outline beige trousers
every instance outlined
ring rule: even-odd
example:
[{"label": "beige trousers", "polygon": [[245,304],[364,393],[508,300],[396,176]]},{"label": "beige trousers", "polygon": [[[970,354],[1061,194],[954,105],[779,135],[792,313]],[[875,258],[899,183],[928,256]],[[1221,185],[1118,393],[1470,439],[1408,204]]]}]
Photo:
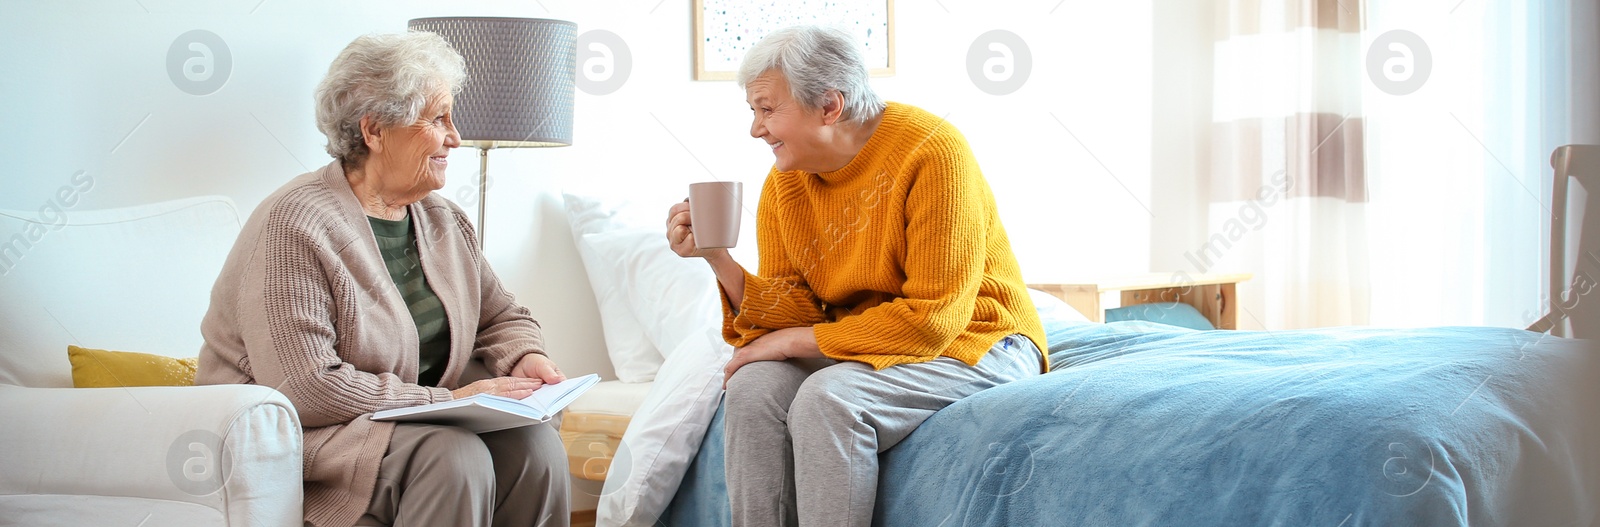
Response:
[{"label": "beige trousers", "polygon": [[356,524],[360,526],[565,527],[570,524],[570,489],[566,454],[555,427],[547,423],[478,435],[457,427],[408,423],[397,424],[390,445],[381,463],[375,492],[366,514]]}]

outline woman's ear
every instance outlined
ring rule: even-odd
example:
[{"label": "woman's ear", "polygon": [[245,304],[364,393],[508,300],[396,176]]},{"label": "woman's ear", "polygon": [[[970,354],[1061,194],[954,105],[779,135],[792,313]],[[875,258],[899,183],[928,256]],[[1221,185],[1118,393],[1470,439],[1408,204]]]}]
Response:
[{"label": "woman's ear", "polygon": [[844,103],[842,93],[836,90],[830,90],[827,95],[827,99],[822,108],[823,125],[832,125],[838,122],[842,116],[843,104]]},{"label": "woman's ear", "polygon": [[382,131],[370,114],[362,117],[359,123],[359,127],[363,136],[364,142],[370,152],[375,154],[381,151],[382,141]]}]

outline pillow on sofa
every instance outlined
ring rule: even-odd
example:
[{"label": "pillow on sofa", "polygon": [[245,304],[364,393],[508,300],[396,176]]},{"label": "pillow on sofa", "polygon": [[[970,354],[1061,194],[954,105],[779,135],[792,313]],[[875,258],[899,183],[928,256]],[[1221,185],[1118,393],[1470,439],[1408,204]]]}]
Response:
[{"label": "pillow on sofa", "polygon": [[69,345],[68,352],[74,386],[78,388],[101,388],[155,386],[193,386],[197,367],[197,358],[175,358],[151,354],[91,349]]},{"label": "pillow on sofa", "polygon": [[662,353],[650,342],[640,321],[628,306],[628,296],[620,275],[614,270],[613,255],[601,254],[585,238],[590,235],[621,229],[642,227],[638,221],[630,221],[623,212],[626,203],[609,203],[599,198],[565,193],[563,198],[574,241],[586,271],[600,311],[602,330],[608,353],[618,379],[624,382],[647,382],[654,379],[663,361]]},{"label": "pillow on sofa", "polygon": [[597,511],[598,525],[651,525],[665,509],[673,494],[662,489],[676,489],[696,454],[722,395],[722,369],[734,351],[721,337],[722,315],[715,276],[703,260],[681,258],[670,250],[661,227],[653,225],[583,235],[583,243],[611,264],[609,272],[621,285],[633,314],[655,347],[664,351],[665,361],[641,406],[634,413],[607,474]]},{"label": "pillow on sofa", "polygon": [[667,358],[687,340],[699,334],[707,327],[721,327],[722,314],[715,275],[702,259],[681,257],[671,251],[661,228],[633,228],[584,235],[584,244],[597,253],[609,266],[610,276],[619,283],[627,304],[652,344]]},{"label": "pillow on sofa", "polygon": [[707,429],[719,405],[722,393],[723,368],[735,349],[721,339],[720,317],[710,324],[702,325],[670,354],[641,406],[633,415],[607,473],[596,513],[598,525],[655,525],[675,493],[664,489],[677,489],[699,450]]}]

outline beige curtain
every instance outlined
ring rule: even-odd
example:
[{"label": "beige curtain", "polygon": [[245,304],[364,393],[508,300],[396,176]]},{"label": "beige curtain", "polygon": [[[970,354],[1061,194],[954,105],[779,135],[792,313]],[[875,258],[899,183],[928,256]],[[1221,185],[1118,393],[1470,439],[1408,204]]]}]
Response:
[{"label": "beige curtain", "polygon": [[1207,241],[1198,251],[1184,254],[1190,265],[1203,273],[1253,273],[1240,288],[1240,323],[1241,328],[1279,329],[1368,323],[1370,290],[1366,216],[1367,188],[1363,146],[1361,20],[1360,0],[1217,0],[1214,51],[1212,157]]}]

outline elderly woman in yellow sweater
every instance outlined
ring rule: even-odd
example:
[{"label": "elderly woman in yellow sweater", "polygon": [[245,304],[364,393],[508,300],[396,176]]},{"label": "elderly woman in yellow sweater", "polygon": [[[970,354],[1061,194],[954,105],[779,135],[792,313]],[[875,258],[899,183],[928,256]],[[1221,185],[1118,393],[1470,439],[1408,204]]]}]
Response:
[{"label": "elderly woman in yellow sweater", "polygon": [[894,446],[937,410],[983,389],[1039,374],[1046,367],[1044,334],[1025,287],[990,190],[964,137],[950,124],[918,107],[881,101],[868,85],[868,71],[850,36],[838,30],[802,26],[774,32],[748,51],[737,75],[754,116],[749,134],[770,146],[776,160],[762,188],[757,214],[759,271],[751,275],[723,249],[696,250],[687,202],[670,208],[666,236],[677,255],[704,258],[716,274],[724,299],[724,337],[738,349],[726,368],[725,429],[727,484],[735,526],[867,526],[871,522],[878,476],[878,454]]},{"label": "elderly woman in yellow sweater", "polygon": [[465,80],[464,59],[435,33],[414,32],[359,37],[338,54],[316,92],[316,117],[334,161],[288,182],[260,204],[243,227],[212,292],[197,376],[198,384],[251,383],[277,388],[293,403],[303,427],[305,520],[307,526],[398,525],[499,527],[565,526],[570,522],[566,456],[556,430],[545,424],[477,435],[452,426],[372,421],[373,412],[487,393],[521,398],[545,383],[560,383],[565,377],[545,354],[540,325],[503,287],[478,248],[475,231],[462,210],[434,192],[444,186],[448,152],[461,144],[452,120],[453,97]]}]

